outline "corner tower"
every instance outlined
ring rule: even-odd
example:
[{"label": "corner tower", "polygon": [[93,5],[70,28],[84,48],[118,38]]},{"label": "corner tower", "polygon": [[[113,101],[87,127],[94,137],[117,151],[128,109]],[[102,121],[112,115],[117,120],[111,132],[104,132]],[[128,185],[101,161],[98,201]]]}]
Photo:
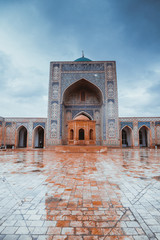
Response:
[{"label": "corner tower", "polygon": [[[49,91],[48,106],[48,113],[47,136],[47,146],[66,144],[69,142],[68,123],[73,120],[78,116],[83,115],[89,118],[90,120],[95,121],[95,139],[96,145],[119,146],[118,114],[118,101],[117,90],[116,67],[115,61],[93,61],[83,56],[71,62],[50,62],[50,69]],[[85,138],[85,132],[84,134],[84,140]]]}]

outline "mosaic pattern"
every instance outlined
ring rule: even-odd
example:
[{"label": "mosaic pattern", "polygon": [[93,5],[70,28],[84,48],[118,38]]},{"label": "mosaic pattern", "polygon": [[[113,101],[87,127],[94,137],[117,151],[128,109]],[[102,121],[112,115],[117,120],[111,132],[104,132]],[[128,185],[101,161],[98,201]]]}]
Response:
[{"label": "mosaic pattern", "polygon": [[28,128],[28,123],[24,122],[18,122],[17,124],[16,122],[16,126],[17,130],[20,126],[24,126],[27,130]]},{"label": "mosaic pattern", "polygon": [[115,138],[115,120],[113,119],[109,119],[108,122],[108,134],[109,138]]},{"label": "mosaic pattern", "polygon": [[114,104],[114,100],[110,99],[108,101],[108,116],[109,118],[113,118],[115,114]]},{"label": "mosaic pattern", "polygon": [[114,82],[112,81],[108,81],[107,84],[107,88],[108,98],[114,98]]},{"label": "mosaic pattern", "polygon": [[45,123],[43,122],[37,122],[33,123],[33,129],[37,127],[37,126],[41,126],[41,127],[45,128]]},{"label": "mosaic pattern", "polygon": [[60,64],[54,64],[53,67],[53,81],[59,81],[60,74],[59,65]]},{"label": "mosaic pattern", "polygon": [[62,64],[62,71],[104,71],[104,64],[102,63],[84,63],[80,64],[78,63],[74,64],[75,63],[71,64]]},{"label": "mosaic pattern", "polygon": [[11,126],[13,124],[10,122],[6,122],[5,125],[7,126]]},{"label": "mosaic pattern", "polygon": [[138,122],[138,128],[142,127],[143,126],[148,126],[146,127],[150,128],[150,122]]},{"label": "mosaic pattern", "polygon": [[128,126],[132,128],[133,130],[133,122],[120,122],[121,129],[125,127],[126,126]]},{"label": "mosaic pattern", "polygon": [[58,83],[52,83],[53,89],[53,99],[58,99],[59,85]]},{"label": "mosaic pattern", "polygon": [[51,123],[51,138],[57,138],[57,121],[56,120],[52,120]]}]

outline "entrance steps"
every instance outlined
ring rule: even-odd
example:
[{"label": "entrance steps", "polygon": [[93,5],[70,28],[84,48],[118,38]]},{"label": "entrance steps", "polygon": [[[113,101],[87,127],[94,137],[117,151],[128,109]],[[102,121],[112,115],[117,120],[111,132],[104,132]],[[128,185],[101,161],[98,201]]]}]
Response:
[{"label": "entrance steps", "polygon": [[70,146],[66,145],[68,146],[64,146],[60,145],[62,146],[55,146],[55,150],[56,152],[67,153],[106,153],[107,151],[107,147],[105,146]]}]

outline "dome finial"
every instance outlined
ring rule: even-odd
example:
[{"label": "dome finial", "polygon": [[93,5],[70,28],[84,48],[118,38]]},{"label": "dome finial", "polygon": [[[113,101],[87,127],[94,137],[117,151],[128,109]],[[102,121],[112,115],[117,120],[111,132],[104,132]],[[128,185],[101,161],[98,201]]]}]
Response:
[{"label": "dome finial", "polygon": [[82,56],[84,59],[84,51],[82,49]]}]

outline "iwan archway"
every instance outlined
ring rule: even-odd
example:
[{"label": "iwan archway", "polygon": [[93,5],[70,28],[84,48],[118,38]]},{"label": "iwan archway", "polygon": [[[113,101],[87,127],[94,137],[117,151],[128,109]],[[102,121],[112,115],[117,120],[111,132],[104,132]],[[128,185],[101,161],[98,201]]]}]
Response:
[{"label": "iwan archway", "polygon": [[84,145],[91,144],[95,144],[100,145],[102,141],[103,111],[102,112],[103,96],[101,90],[96,86],[92,83],[85,79],[82,79],[77,81],[68,87],[63,94],[62,107],[63,116],[62,117],[62,144],[86,144]]}]

